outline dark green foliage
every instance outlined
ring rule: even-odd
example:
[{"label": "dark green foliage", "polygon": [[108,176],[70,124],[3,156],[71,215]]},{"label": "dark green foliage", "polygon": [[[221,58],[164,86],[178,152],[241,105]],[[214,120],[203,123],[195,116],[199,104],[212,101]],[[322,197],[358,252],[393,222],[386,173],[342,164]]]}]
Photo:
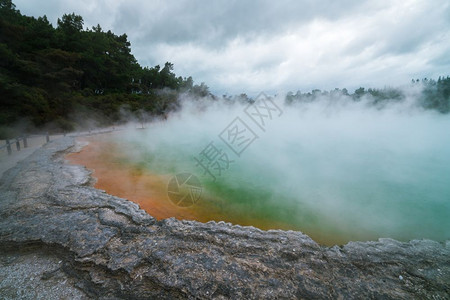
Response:
[{"label": "dark green foliage", "polygon": [[[203,96],[209,95],[208,87],[204,83],[200,86],[194,85],[191,77],[182,79],[174,74],[172,63],[166,62],[163,68],[159,66],[142,68],[131,53],[131,46],[126,34],[116,35],[110,31],[104,32],[99,24],[90,30],[83,30],[83,18],[75,14],[64,14],[57,22],[55,29],[45,16],[37,18],[22,15],[10,0],[0,0],[0,126],[9,125],[22,119],[31,120],[34,126],[40,127],[51,123],[53,127],[68,130],[80,124],[80,118],[75,117],[82,114],[98,117],[104,125],[120,120],[120,109],[125,106],[132,113],[139,115],[146,113],[161,114],[178,107],[177,100],[177,92],[187,92]],[[166,88],[175,92],[157,92]]]},{"label": "dark green foliage", "polygon": [[433,80],[423,79],[422,81],[425,87],[422,93],[422,105],[426,108],[431,109],[435,109],[443,113],[450,113],[450,77],[448,76],[444,78],[439,77],[438,81]]}]

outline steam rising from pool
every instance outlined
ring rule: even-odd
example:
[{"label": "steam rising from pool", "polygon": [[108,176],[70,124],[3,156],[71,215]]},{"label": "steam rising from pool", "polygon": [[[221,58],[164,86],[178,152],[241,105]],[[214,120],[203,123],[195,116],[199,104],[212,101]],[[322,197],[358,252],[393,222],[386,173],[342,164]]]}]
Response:
[{"label": "steam rising from pool", "polygon": [[[213,207],[220,212],[223,220],[242,225],[254,225],[263,228],[278,228],[299,230],[324,243],[343,243],[350,240],[366,240],[387,237],[403,240],[423,237],[441,241],[450,238],[450,116],[416,108],[414,96],[404,101],[381,108],[370,106],[365,101],[355,102],[348,99],[337,101],[324,100],[287,106],[281,99],[274,99],[284,113],[268,123],[264,133],[243,112],[246,105],[184,100],[182,110],[170,116],[167,121],[148,124],[145,130],[129,130],[119,142],[130,162],[162,175],[174,175],[181,172],[194,173],[200,180],[204,189],[202,197],[197,206]],[[236,117],[240,117],[259,137],[238,157],[217,137]],[[214,180],[199,167],[194,159],[210,142],[227,153],[233,163]]]}]

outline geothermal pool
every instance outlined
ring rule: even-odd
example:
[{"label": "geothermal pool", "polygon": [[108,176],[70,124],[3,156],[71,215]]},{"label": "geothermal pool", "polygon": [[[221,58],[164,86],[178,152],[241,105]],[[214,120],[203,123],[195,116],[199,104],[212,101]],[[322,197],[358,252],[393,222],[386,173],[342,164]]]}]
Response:
[{"label": "geothermal pool", "polygon": [[[145,129],[132,128],[109,135],[89,139],[90,144],[79,153],[70,154],[67,159],[94,170],[93,176],[97,179],[96,187],[138,203],[144,209],[158,219],[172,217],[202,221],[224,221],[242,225],[250,225],[263,229],[289,229],[302,231],[320,243],[330,245],[359,240],[363,241],[386,237],[405,240],[426,238],[441,241],[450,238],[450,117],[434,112],[422,111],[404,103],[383,108],[368,107],[363,103],[334,104],[329,102],[290,106],[277,105],[281,110],[267,119],[263,128],[245,112],[246,107],[241,105],[186,103],[182,111],[170,116],[167,121],[157,121],[147,124]],[[193,205],[181,205],[169,198],[170,182],[178,174],[192,174],[200,183],[200,190],[180,189],[180,193],[195,193]],[[245,131],[244,137],[237,134]]]}]

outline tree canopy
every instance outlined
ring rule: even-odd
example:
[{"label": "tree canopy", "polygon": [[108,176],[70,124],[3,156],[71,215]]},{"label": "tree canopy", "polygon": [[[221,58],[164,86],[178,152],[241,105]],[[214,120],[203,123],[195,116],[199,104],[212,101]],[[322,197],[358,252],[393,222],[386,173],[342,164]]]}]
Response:
[{"label": "tree canopy", "polygon": [[[82,17],[73,13],[63,15],[57,22],[57,28],[53,27],[46,16],[35,18],[22,15],[11,0],[0,0],[0,95],[0,126],[10,124],[26,118],[37,128],[50,124],[68,131],[81,123],[74,115],[87,112],[96,115],[101,115],[105,125],[119,120],[121,108],[125,107],[132,112],[145,112],[153,114],[161,114],[177,106],[177,93],[184,92],[205,94],[205,86],[194,86],[192,77],[184,78],[175,76],[173,63],[166,62],[163,67],[141,67],[131,52],[131,45],[126,34],[118,35],[110,31],[104,31],[100,25],[95,26],[90,29],[83,29],[84,22]],[[164,88],[176,91],[173,93],[160,93]]]}]

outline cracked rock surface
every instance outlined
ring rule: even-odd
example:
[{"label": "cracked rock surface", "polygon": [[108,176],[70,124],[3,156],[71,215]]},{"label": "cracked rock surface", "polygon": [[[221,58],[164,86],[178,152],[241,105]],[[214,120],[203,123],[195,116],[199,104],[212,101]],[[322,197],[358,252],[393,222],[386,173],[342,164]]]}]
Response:
[{"label": "cracked rock surface", "polygon": [[326,247],[319,245],[306,235],[299,232],[275,230],[264,231],[251,227],[233,226],[227,223],[184,221],[169,219],[158,221],[139,208],[137,204],[105,193],[90,186],[90,172],[83,167],[65,164],[64,155],[77,147],[73,138],[67,137],[50,142],[3,175],[0,182],[0,299],[174,299],[178,298],[199,299],[383,299],[450,299],[450,240],[443,243],[427,240],[414,240],[407,243],[382,238],[375,242],[351,242],[343,246]]}]

